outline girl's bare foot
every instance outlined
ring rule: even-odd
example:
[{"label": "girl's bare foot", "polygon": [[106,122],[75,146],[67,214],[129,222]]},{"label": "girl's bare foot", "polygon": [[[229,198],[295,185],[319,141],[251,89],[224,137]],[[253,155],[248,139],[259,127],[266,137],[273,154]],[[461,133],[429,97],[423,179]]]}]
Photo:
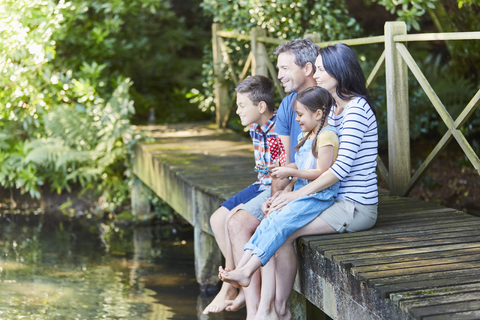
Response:
[{"label": "girl's bare foot", "polygon": [[225,300],[225,304],[227,305],[225,309],[227,311],[237,311],[245,306],[245,298],[243,290],[239,290],[238,294],[234,300]]},{"label": "girl's bare foot", "polygon": [[243,287],[248,287],[250,283],[251,279],[249,275],[243,272],[242,268],[238,269],[237,269],[230,271],[222,270],[220,273],[220,277],[222,281],[227,282],[233,285],[237,284]]},{"label": "girl's bare foot", "polygon": [[233,301],[230,299],[236,299],[238,292],[233,286],[227,283],[223,283],[220,291],[206,308],[204,309],[203,314],[214,313],[218,313],[224,311],[229,305],[226,301]]}]

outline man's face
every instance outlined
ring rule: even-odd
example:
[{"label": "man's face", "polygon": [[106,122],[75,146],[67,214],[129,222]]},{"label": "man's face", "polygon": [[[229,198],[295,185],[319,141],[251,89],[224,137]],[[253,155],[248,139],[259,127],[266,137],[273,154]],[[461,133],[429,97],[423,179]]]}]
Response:
[{"label": "man's face", "polygon": [[288,52],[283,52],[278,55],[278,60],[277,64],[278,72],[278,79],[283,83],[284,89],[286,93],[297,92],[303,91],[306,81],[306,77],[304,68],[300,68],[295,62],[295,58],[293,54]]}]

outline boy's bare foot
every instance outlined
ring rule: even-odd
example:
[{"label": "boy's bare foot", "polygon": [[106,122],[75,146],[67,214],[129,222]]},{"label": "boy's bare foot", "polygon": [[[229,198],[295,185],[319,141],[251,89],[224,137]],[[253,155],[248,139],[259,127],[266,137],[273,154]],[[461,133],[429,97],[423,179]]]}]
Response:
[{"label": "boy's bare foot", "polygon": [[239,290],[238,294],[234,300],[225,300],[225,304],[227,305],[225,309],[227,311],[237,311],[245,306],[245,298],[243,290]]},{"label": "boy's bare foot", "polygon": [[[206,308],[204,309],[203,314],[214,313],[218,313],[223,311],[230,306],[227,303],[227,301],[235,301],[237,297],[238,290],[229,284],[227,283],[223,283],[220,291]],[[230,300],[234,298],[235,300]]]},{"label": "boy's bare foot", "polygon": [[235,284],[239,285],[243,287],[248,287],[250,283],[251,279],[249,275],[243,272],[244,271],[240,268],[241,269],[237,269],[230,271],[222,270],[220,273],[220,277],[222,281],[227,282],[235,286]]}]

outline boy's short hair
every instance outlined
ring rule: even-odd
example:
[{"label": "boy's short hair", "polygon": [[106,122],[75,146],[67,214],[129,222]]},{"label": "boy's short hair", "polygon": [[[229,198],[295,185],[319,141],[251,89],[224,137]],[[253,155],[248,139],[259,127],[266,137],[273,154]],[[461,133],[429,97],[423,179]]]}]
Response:
[{"label": "boy's short hair", "polygon": [[250,76],[245,79],[238,84],[235,89],[237,93],[246,94],[254,105],[258,105],[261,101],[265,102],[269,111],[273,112],[275,108],[274,105],[274,82],[270,79],[264,76],[260,75],[256,75],[254,76]]}]

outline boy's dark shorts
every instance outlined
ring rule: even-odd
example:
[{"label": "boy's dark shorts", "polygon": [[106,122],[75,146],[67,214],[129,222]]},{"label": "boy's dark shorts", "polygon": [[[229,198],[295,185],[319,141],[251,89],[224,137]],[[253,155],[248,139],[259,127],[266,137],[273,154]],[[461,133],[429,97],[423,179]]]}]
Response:
[{"label": "boy's dark shorts", "polygon": [[262,193],[262,191],[258,189],[260,188],[260,184],[252,184],[228,199],[220,205],[228,209],[229,210],[231,210],[240,204],[245,204],[258,195]]}]

